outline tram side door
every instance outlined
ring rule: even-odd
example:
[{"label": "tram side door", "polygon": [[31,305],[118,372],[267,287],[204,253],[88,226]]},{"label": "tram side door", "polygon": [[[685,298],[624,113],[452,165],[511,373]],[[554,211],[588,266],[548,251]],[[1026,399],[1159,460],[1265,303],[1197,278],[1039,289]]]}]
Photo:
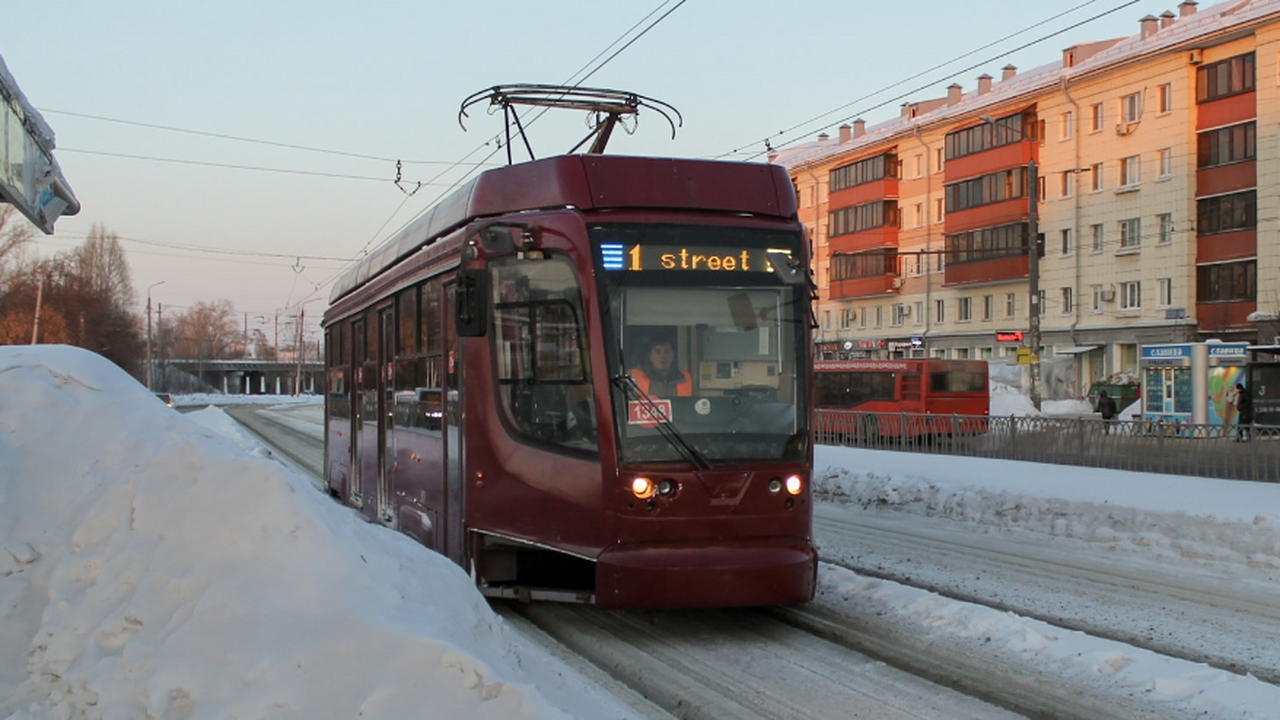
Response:
[{"label": "tram side door", "polygon": [[378,414],[378,442],[380,461],[378,465],[378,477],[376,495],[376,519],[383,524],[394,526],[395,516],[392,500],[391,486],[395,462],[394,404],[393,395],[395,386],[394,353],[396,328],[392,306],[388,305],[378,310],[378,365],[379,369]]},{"label": "tram side door", "polygon": [[445,402],[444,422],[442,428],[445,447],[445,506],[441,513],[445,524],[442,551],[447,557],[464,567],[466,533],[464,522],[464,470],[463,453],[465,449],[464,432],[465,420],[462,383],[463,366],[460,341],[456,331],[456,283],[450,282],[446,287],[446,309],[444,327],[444,375],[443,379]]},{"label": "tram side door", "polygon": [[363,446],[365,434],[365,375],[367,371],[368,346],[365,321],[360,319],[352,321],[352,334],[353,376],[351,386],[351,415],[350,472],[344,500],[349,505],[356,508],[363,508]]}]

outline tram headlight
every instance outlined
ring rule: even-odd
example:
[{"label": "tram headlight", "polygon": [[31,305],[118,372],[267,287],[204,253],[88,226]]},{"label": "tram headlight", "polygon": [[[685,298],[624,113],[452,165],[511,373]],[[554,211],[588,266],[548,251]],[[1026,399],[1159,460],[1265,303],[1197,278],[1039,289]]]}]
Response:
[{"label": "tram headlight", "polygon": [[670,496],[676,491],[676,483],[670,479],[662,479],[657,486],[657,494],[664,496]]},{"label": "tram headlight", "polygon": [[785,488],[788,493],[793,496],[798,495],[801,493],[803,486],[803,481],[799,475],[790,475],[785,480]]},{"label": "tram headlight", "polygon": [[781,479],[776,477],[769,480],[767,487],[770,494],[777,494],[782,490],[783,484]]},{"label": "tram headlight", "polygon": [[651,497],[655,494],[656,488],[654,483],[649,478],[638,476],[631,480],[631,492],[639,499],[647,499]]}]

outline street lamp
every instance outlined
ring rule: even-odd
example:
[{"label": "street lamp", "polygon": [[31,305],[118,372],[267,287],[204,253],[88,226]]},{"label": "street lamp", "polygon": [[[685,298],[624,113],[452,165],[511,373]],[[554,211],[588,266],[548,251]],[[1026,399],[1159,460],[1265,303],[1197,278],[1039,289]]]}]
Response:
[{"label": "street lamp", "polygon": [[[1030,365],[1030,400],[1037,410],[1041,410],[1041,380],[1040,353],[1041,337],[1040,322],[1041,318],[1039,276],[1038,203],[1038,177],[1036,160],[1032,156],[1027,162],[1028,188],[1028,229],[1029,323],[1029,342],[1031,350]],[[999,128],[1006,130],[1014,130],[1006,126],[997,125],[997,120],[984,114],[980,119]],[[1016,128],[1023,141],[1031,141],[1024,129]]]},{"label": "street lamp", "polygon": [[147,333],[146,354],[147,358],[146,377],[146,385],[149,391],[152,387],[152,335],[151,312],[151,290],[155,287],[164,284],[165,281],[161,280],[148,286],[147,291],[147,303],[146,307],[147,319]]}]

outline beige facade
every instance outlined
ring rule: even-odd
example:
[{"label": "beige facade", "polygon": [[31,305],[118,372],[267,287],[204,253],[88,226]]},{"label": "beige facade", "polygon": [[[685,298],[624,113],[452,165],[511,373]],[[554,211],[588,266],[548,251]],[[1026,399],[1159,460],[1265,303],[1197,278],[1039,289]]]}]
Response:
[{"label": "beige facade", "polygon": [[[797,189],[801,219],[811,230],[815,246],[814,276],[820,293],[816,339],[823,356],[931,356],[1012,362],[1019,347],[1029,345],[1029,275],[1024,271],[976,279],[948,271],[947,237],[957,232],[947,216],[947,185],[958,181],[947,169],[947,134],[1020,113],[1035,120],[1033,137],[1023,137],[1040,179],[1035,202],[1019,220],[1034,212],[1044,245],[1038,276],[1043,305],[1040,322],[1045,398],[1081,396],[1091,381],[1138,370],[1138,345],[1219,339],[1272,342],[1274,331],[1264,315],[1280,311],[1280,245],[1276,235],[1280,198],[1280,2],[1246,2],[1197,10],[1188,2],[1158,18],[1144,18],[1133,37],[1067,48],[1058,62],[1025,75],[1004,67],[998,81],[983,75],[968,94],[953,86],[947,98],[905,105],[899,118],[867,129],[860,121],[816,142],[781,151],[772,159],[788,167]],[[1207,193],[1197,158],[1198,134],[1214,129],[1212,113],[1197,101],[1197,69],[1250,53],[1255,57],[1256,159],[1240,164],[1240,172],[1256,173],[1256,297],[1217,306],[1208,304],[1196,281],[1218,239],[1197,230],[1197,204]],[[884,202],[897,202],[896,274],[884,285],[832,285],[832,239],[828,235],[830,172],[878,153],[892,153],[897,159],[897,177],[885,182]],[[983,174],[975,165],[989,161],[992,172],[1008,170],[1007,154],[990,153],[991,161],[968,157],[962,179]],[[997,341],[998,331],[1023,331],[1023,342]]]}]

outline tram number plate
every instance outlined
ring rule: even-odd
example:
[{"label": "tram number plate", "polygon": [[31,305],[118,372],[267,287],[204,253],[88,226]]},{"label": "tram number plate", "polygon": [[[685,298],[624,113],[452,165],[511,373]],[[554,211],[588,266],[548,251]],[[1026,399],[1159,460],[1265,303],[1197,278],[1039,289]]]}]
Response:
[{"label": "tram number plate", "polygon": [[654,399],[650,402],[630,401],[628,405],[628,423],[644,427],[657,427],[662,418],[670,419],[672,415],[672,405],[669,399]]}]

